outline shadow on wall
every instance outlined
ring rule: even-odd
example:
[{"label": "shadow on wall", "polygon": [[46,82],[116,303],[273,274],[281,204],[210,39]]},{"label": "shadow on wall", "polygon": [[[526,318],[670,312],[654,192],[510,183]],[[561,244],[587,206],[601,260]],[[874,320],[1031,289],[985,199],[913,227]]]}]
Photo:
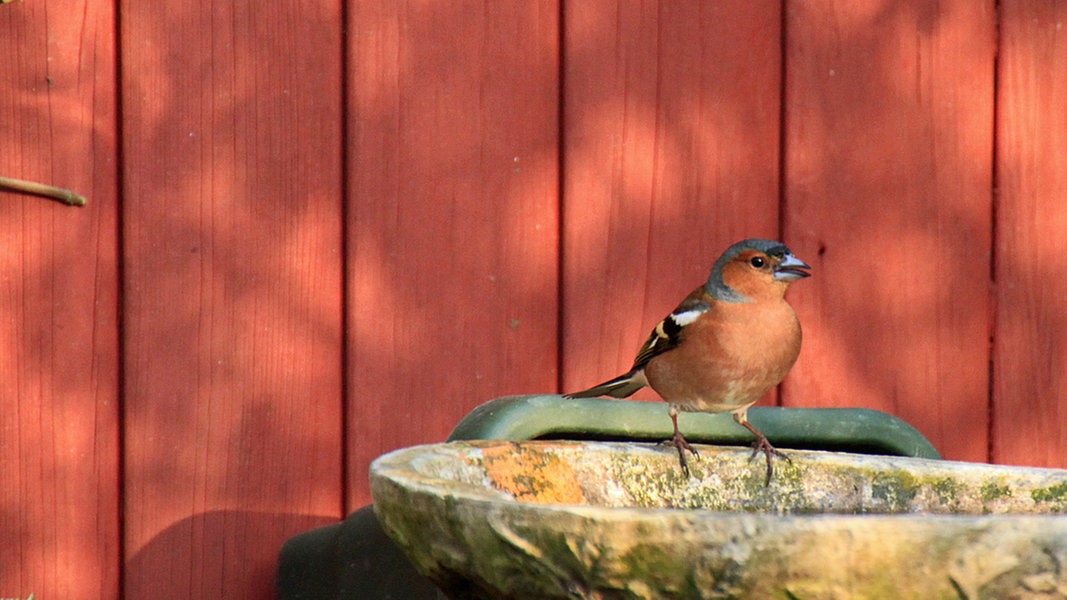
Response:
[{"label": "shadow on wall", "polygon": [[[287,539],[297,533],[337,522],[335,517],[231,510],[200,513],[179,520],[152,537],[143,547],[135,550],[124,566],[126,590],[135,590],[161,600],[191,598],[271,598],[276,596],[277,559],[279,550]],[[189,583],[189,587],[164,587],[180,581]]]}]

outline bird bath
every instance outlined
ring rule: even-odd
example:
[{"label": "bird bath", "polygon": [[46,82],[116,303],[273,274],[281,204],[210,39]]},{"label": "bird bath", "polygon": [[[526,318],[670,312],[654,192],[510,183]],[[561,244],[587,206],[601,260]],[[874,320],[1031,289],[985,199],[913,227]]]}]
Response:
[{"label": "bird bath", "polygon": [[384,527],[415,564],[453,598],[946,598],[1061,597],[1067,594],[1067,494],[1067,471],[999,466],[922,459],[789,450],[790,461],[777,461],[774,480],[765,487],[762,458],[750,462],[750,450],[700,445],[688,479],[681,474],[673,449],[643,443],[552,441],[467,441],[407,448],[383,456],[372,464],[371,480],[375,509]]}]

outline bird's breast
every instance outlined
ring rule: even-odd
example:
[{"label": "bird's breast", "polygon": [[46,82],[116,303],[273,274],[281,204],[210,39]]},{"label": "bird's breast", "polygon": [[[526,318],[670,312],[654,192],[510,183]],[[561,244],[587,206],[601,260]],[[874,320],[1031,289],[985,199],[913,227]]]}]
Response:
[{"label": "bird's breast", "polygon": [[703,318],[686,327],[678,347],[651,360],[644,371],[650,386],[666,400],[685,410],[721,412],[754,402],[770,389],[782,381],[798,357],[802,338],[800,326],[794,311],[785,300],[769,302],[729,304],[718,304]]}]

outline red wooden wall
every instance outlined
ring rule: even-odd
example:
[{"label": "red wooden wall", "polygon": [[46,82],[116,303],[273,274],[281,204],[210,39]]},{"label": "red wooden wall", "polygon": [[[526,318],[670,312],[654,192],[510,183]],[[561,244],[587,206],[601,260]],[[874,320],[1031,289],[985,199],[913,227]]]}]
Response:
[{"label": "red wooden wall", "polygon": [[801,359],[773,402],[794,406],[869,406],[905,417],[952,459],[1067,467],[1067,328],[1064,238],[1067,234],[1067,7],[1052,0],[827,2],[823,0],[679,2],[296,0],[253,2],[21,0],[0,8],[0,174],[72,187],[90,199],[85,209],[0,193],[0,597],[73,598],[270,597],[279,545],[291,535],[336,520],[368,502],[367,469],[372,458],[400,446],[441,440],[469,409],[497,395],[571,390],[624,370],[647,330],[698,282],[722,248],[745,236],[782,237],[816,272],[790,292],[807,335]]}]

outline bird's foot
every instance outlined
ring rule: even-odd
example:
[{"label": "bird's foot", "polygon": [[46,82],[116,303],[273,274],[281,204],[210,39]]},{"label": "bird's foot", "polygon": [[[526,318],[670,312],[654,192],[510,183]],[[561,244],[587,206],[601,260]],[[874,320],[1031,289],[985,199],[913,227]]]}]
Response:
[{"label": "bird's foot", "polygon": [[679,431],[676,430],[672,438],[663,442],[662,445],[673,447],[677,449],[681,470],[686,477],[690,476],[688,465],[685,453],[687,451],[697,456],[698,452],[691,446]]},{"label": "bird's foot", "polygon": [[784,459],[788,462],[792,462],[788,456],[771,445],[766,436],[759,434],[756,441],[753,444],[753,451],[750,460],[756,457],[758,453],[763,452],[766,458],[766,467],[767,465],[765,485],[769,485],[773,474],[772,455]]}]

